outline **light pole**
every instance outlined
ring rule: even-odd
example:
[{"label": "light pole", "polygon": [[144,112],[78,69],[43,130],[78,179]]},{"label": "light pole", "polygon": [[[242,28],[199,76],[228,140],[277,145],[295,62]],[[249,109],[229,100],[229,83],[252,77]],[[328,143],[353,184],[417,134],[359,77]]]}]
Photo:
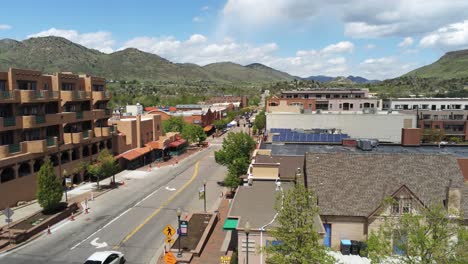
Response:
[{"label": "light pole", "polygon": [[203,181],[203,188],[204,194],[203,192],[204,200],[204,210],[205,214],[207,212],[206,207],[206,187],[207,181],[205,178]]},{"label": "light pole", "polygon": [[68,190],[67,183],[67,172],[65,168],[63,171],[63,176],[65,180],[65,202],[68,202],[67,191]]},{"label": "light pole", "polygon": [[297,183],[297,179],[301,177],[302,177],[301,168],[298,167],[296,170],[296,172],[294,182],[295,186]]},{"label": "light pole", "polygon": [[246,234],[246,264],[250,263],[249,262],[249,235],[251,228],[249,221],[246,221],[244,228],[244,230]]},{"label": "light pole", "polygon": [[178,229],[179,233],[178,240],[178,250],[177,257],[180,258],[182,257],[181,242],[181,238],[182,238],[181,234],[181,230],[180,219],[182,212],[180,208],[178,208],[176,212],[177,213],[178,221]]}]

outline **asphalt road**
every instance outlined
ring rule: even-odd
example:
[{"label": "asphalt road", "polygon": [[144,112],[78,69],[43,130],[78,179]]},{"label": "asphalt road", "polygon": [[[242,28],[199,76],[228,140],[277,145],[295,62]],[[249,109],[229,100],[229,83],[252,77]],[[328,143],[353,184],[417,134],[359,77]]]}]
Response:
[{"label": "asphalt road", "polygon": [[207,207],[209,211],[215,208],[220,196],[222,189],[217,183],[223,179],[226,172],[225,168],[215,163],[214,158],[214,151],[220,148],[221,138],[213,143],[210,147],[184,160],[175,166],[164,167],[147,173],[139,172],[132,172],[126,175],[126,184],[99,197],[93,201],[89,201],[90,213],[78,216],[75,221],[65,221],[53,227],[51,235],[44,234],[35,240],[17,249],[0,256],[0,264],[41,263],[84,263],[87,257],[96,251],[109,250],[117,250],[122,252],[126,255],[127,263],[155,263],[155,258],[164,245],[165,235],[161,232],[167,224],[171,224],[175,229],[177,222],[176,208],[181,208],[183,212],[182,217],[191,212],[198,211],[203,211],[203,200],[198,200],[198,193],[203,184],[203,179],[207,179]]}]

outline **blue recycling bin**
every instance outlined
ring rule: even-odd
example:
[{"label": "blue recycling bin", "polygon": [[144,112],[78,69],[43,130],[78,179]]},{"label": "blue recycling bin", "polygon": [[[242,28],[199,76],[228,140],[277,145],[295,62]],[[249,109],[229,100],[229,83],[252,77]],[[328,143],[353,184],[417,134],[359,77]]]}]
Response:
[{"label": "blue recycling bin", "polygon": [[349,240],[341,240],[340,246],[340,250],[343,255],[350,255],[351,247],[351,241]]}]

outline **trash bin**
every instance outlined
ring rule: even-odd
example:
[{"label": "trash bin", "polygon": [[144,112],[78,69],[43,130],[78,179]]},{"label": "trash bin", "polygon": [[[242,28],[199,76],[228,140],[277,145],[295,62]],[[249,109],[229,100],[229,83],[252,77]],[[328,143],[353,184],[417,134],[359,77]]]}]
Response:
[{"label": "trash bin", "polygon": [[360,242],[360,246],[359,255],[362,257],[367,257],[368,253],[367,255],[367,244],[364,242]]},{"label": "trash bin", "polygon": [[341,240],[340,246],[340,250],[343,255],[350,255],[351,245],[351,241],[349,240]]},{"label": "trash bin", "polygon": [[355,240],[351,240],[351,245],[350,254],[353,255],[359,255],[360,246],[360,242]]}]

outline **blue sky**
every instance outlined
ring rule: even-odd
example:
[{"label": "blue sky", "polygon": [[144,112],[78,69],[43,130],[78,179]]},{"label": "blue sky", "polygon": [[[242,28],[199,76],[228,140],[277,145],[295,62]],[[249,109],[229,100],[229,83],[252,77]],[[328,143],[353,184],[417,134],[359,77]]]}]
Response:
[{"label": "blue sky", "polygon": [[414,0],[410,1],[396,0],[384,2],[379,0],[254,0],[215,0],[129,1],[55,1],[29,1],[8,1],[2,4],[2,15],[0,19],[0,38],[10,38],[22,40],[32,37],[52,35],[64,37],[87,47],[110,53],[130,46],[159,55],[175,62],[189,62],[204,65],[215,62],[231,61],[243,64],[258,62],[303,77],[314,75],[358,75],[373,79],[393,78],[423,65],[431,63],[448,51],[468,48],[468,0]]}]

